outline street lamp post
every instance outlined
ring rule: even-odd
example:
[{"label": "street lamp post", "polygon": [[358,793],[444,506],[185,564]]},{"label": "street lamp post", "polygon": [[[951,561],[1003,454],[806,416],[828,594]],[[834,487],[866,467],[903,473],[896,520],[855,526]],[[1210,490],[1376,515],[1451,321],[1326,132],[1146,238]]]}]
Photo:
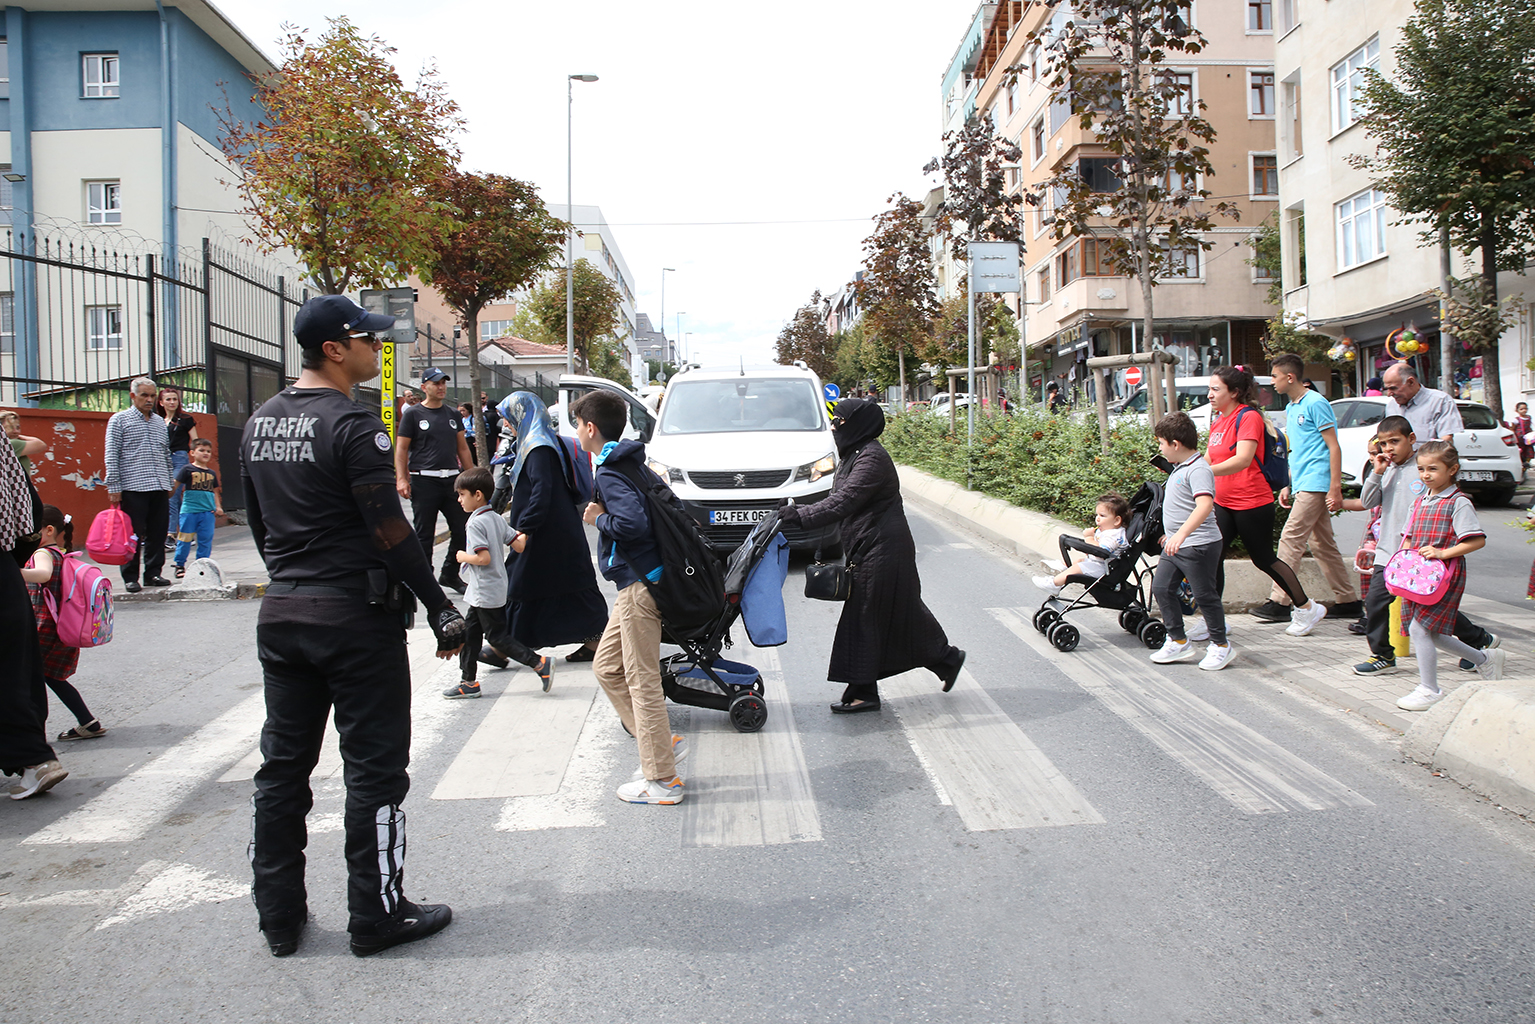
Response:
[{"label": "street lamp post", "polygon": [[666,361],[666,352],[664,326],[664,312],[665,274],[668,272],[676,272],[675,268],[663,267],[661,270],[661,304],[659,320],[660,324],[660,330],[662,337],[662,346],[661,361]]},{"label": "street lamp post", "polygon": [[682,316],[686,315],[685,311],[675,314],[676,320],[676,337],[678,344],[683,347],[679,354],[679,359],[686,361],[686,350],[683,344],[684,341],[680,326],[680,321]]},{"label": "street lamp post", "polygon": [[596,82],[599,76],[589,74],[572,74],[567,77],[567,267],[566,297],[567,374],[574,373],[573,285],[573,244],[574,230],[573,197],[573,81]]}]

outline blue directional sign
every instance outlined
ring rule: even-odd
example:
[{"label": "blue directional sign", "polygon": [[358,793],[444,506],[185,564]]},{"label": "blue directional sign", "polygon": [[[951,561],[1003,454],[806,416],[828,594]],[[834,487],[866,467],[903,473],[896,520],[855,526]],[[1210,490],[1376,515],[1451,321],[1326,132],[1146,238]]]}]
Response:
[{"label": "blue directional sign", "polygon": [[836,401],[840,396],[840,389],[837,384],[828,382],[824,385],[823,389],[825,397],[827,401]]}]

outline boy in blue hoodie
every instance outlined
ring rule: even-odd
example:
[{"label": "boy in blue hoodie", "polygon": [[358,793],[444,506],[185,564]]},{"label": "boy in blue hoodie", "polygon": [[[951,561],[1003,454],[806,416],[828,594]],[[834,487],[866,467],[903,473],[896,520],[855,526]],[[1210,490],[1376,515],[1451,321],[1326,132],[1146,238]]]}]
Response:
[{"label": "boy in blue hoodie", "polygon": [[634,779],[618,788],[618,799],[637,804],[679,804],[685,797],[684,785],[675,768],[684,741],[672,734],[659,668],[662,621],[646,582],[659,581],[663,569],[648,517],[646,496],[623,470],[648,475],[643,443],[608,439],[621,437],[628,411],[623,399],[609,391],[592,391],[576,400],[570,409],[582,449],[596,457],[594,500],[587,506],[582,519],[599,530],[599,569],[619,589],[612,614],[593,657],[592,670],[630,733],[636,737],[642,764]]}]

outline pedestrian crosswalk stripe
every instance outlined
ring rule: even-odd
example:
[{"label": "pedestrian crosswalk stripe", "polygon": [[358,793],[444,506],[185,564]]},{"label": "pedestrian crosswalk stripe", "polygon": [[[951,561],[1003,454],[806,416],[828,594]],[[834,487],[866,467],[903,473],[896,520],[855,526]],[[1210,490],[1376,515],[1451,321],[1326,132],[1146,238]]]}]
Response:
[{"label": "pedestrian crosswalk stripe", "polygon": [[[1114,713],[1246,815],[1372,806],[1372,802],[1162,675],[1150,663],[1138,660],[1147,654],[1139,644],[1131,654],[1103,641],[1082,649],[1082,654],[1060,653],[1024,619],[1028,609],[989,608],[988,613]],[[1102,663],[1083,657],[1088,652]]]},{"label": "pedestrian crosswalk stripe", "polygon": [[947,796],[967,829],[974,831],[1046,827],[1104,823],[1104,818],[965,670],[951,692],[944,694],[931,673],[918,669],[880,682],[882,703],[894,711],[914,750]]},{"label": "pedestrian crosswalk stripe", "polygon": [[549,795],[557,792],[598,689],[594,676],[588,666],[561,666],[551,692],[543,693],[538,675],[529,669],[518,669],[437,784],[431,798],[445,800]]},{"label": "pedestrian crosswalk stripe", "polygon": [[740,734],[730,725],[728,715],[700,708],[690,713],[690,758],[681,766],[689,795],[682,807],[682,846],[687,847],[755,846],[821,841],[823,831],[776,648],[750,649],[747,660],[759,666],[763,679],[768,716],[765,726],[756,733]]},{"label": "pedestrian crosswalk stripe", "polygon": [[558,790],[551,794],[507,799],[494,826],[495,830],[512,832],[577,827],[597,827],[606,824],[606,810],[617,807],[612,780],[620,762],[620,755],[633,756],[635,749],[633,741],[627,737],[609,700],[604,695],[593,699],[583,727],[572,751]]}]

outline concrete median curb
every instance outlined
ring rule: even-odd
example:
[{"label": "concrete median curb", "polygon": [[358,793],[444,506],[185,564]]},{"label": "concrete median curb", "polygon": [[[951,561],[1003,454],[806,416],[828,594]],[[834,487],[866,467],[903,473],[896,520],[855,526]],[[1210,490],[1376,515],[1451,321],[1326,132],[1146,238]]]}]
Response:
[{"label": "concrete median curb", "polygon": [[1522,815],[1535,816],[1535,677],[1489,683],[1469,682],[1461,685],[1417,719],[1401,741],[1401,751],[1408,759],[1440,770],[1464,786]]},{"label": "concrete median curb", "polygon": [[[1070,524],[1042,513],[1023,509],[1004,500],[971,491],[913,467],[897,465],[904,499],[1026,558],[1059,558],[1058,537],[1062,534],[1079,535],[1084,526]],[[1228,613],[1245,612],[1267,600],[1273,582],[1246,559],[1227,559],[1223,605]],[[1332,593],[1314,559],[1306,557],[1297,573],[1308,594],[1328,595]]]}]

